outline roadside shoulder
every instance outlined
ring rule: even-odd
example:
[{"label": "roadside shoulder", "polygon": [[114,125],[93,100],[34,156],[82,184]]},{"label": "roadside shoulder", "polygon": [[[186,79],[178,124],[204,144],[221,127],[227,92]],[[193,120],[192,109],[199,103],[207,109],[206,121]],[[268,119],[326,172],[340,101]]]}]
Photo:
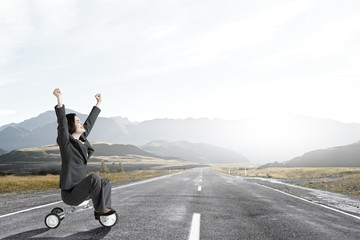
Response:
[{"label": "roadside shoulder", "polygon": [[331,207],[350,213],[360,216],[360,200],[359,196],[348,195],[344,194],[336,193],[314,189],[307,188],[288,183],[284,179],[279,179],[248,177],[244,177],[243,179],[249,182],[255,183],[269,187],[295,196],[300,197],[312,202],[324,205]]}]

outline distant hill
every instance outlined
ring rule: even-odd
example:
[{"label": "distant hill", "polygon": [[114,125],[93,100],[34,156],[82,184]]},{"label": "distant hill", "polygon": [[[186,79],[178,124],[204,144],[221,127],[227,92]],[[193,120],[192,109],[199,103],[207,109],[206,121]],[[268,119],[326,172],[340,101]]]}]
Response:
[{"label": "distant hill", "polygon": [[215,146],[209,144],[201,143],[192,143],[185,141],[178,141],[174,142],[164,141],[153,141],[141,147],[141,148],[147,151],[152,152],[158,155],[163,156],[167,156],[178,157],[185,160],[193,162],[206,163],[239,163],[248,162],[250,161],[238,153],[233,151]]},{"label": "distant hill", "polygon": [[[61,161],[59,149],[58,145],[52,145],[48,146],[45,146],[33,148],[22,149],[14,150],[10,152],[0,155],[0,171],[12,171],[29,172],[41,169],[55,169],[59,170]],[[147,152],[143,150],[136,146],[130,145],[113,144],[101,143],[91,143],[95,150],[94,156],[90,159],[90,162],[100,162],[100,156],[128,156],[133,155],[154,158],[163,159],[163,158],[155,154]],[[92,165],[89,163],[90,171]],[[99,170],[97,168],[92,170]]]},{"label": "distant hill", "polygon": [[17,124],[13,123],[5,125],[0,127],[0,131],[8,127],[14,126],[27,129],[30,130],[40,127],[54,121],[55,116],[55,112],[53,111],[48,111],[46,112],[45,112],[36,117],[32,118],[29,119]]},{"label": "distant hill", "polygon": [[[145,145],[142,148],[132,145],[101,143],[96,142],[92,144],[95,150],[94,154],[89,162],[88,167],[94,171],[99,169],[95,163],[99,163],[103,158],[107,161],[122,161],[122,159],[134,159],[133,162],[128,163],[127,168],[134,169],[133,165],[140,159],[150,159],[147,166],[155,166],[159,163],[151,163],[151,159],[157,159],[161,159],[162,163],[176,161],[178,165],[188,168],[195,167],[205,163],[234,163],[247,162],[248,160],[239,154],[235,152],[207,144],[198,143],[180,142],[155,141]],[[40,147],[21,149],[11,151],[0,156],[0,171],[11,171],[30,172],[37,171],[41,169],[54,169],[59,170],[61,162],[59,148],[57,145],[49,145]]]},{"label": "distant hill", "polygon": [[53,120],[55,117],[55,111],[50,111],[52,110],[42,113],[36,117],[35,117],[25,120],[22,122],[18,124],[15,125],[18,127],[19,127],[31,130],[41,127],[51,122],[53,122]]},{"label": "distant hill", "polygon": [[[0,157],[0,164],[7,163],[11,163],[17,161],[31,161],[34,159],[45,161],[54,159],[55,157],[58,161],[60,158],[60,153],[58,145],[53,145],[49,146],[45,146],[33,148],[22,149],[14,150],[5,154]],[[134,155],[138,155],[157,158],[162,158],[162,157],[152,153],[145,151],[138,147],[133,145],[114,144],[102,143],[92,143],[92,145],[95,150],[93,156],[119,156]]]},{"label": "distant hill", "polygon": [[1,155],[7,152],[8,151],[6,151],[2,149],[0,149],[0,155]]},{"label": "distant hill", "polygon": [[101,143],[96,143],[92,144],[95,150],[93,157],[94,156],[119,156],[134,155],[138,155],[157,158],[162,158],[161,156],[151,153],[140,148],[134,145],[115,144]]},{"label": "distant hill", "polygon": [[271,163],[263,165],[258,168],[279,167],[360,167],[360,141],[355,143],[347,145],[312,151],[308,152],[301,156],[292,159],[288,161],[278,163]]}]

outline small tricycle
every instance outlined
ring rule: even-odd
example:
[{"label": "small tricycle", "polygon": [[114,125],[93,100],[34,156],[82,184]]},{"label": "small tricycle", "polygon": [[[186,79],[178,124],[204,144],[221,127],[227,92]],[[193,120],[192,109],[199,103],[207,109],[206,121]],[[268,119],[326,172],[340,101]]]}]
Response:
[{"label": "small tricycle", "polygon": [[[53,229],[57,228],[60,224],[63,219],[69,214],[81,211],[90,208],[89,204],[90,200],[87,200],[77,206],[71,206],[67,208],[63,208],[57,207],[53,209],[52,209],[51,213],[46,216],[45,219],[45,224],[48,228]],[[111,227],[115,225],[117,223],[118,217],[117,213],[115,211],[115,213],[108,216],[100,216],[98,220],[99,220],[100,224],[105,227]]]}]

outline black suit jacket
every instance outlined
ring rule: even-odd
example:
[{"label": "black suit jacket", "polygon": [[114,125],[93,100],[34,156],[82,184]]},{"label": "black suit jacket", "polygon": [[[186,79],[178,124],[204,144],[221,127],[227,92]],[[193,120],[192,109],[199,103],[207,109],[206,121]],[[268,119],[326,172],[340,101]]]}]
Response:
[{"label": "black suit jacket", "polygon": [[69,190],[73,187],[79,183],[86,177],[87,169],[87,161],[90,157],[93,154],[94,150],[90,143],[88,142],[87,137],[91,130],[101,110],[98,107],[94,106],[84,124],[85,132],[80,136],[80,141],[76,139],[69,133],[64,104],[62,108],[55,107],[57,117],[58,127],[58,133],[57,142],[59,146],[61,156],[62,164],[60,176],[60,188],[64,190]]}]

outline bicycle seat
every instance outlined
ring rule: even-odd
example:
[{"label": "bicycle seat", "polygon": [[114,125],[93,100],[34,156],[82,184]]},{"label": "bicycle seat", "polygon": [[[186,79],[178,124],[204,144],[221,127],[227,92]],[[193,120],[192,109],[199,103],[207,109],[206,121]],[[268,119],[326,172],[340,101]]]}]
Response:
[{"label": "bicycle seat", "polygon": [[80,205],[71,206],[74,207],[79,207],[88,206],[90,201],[91,200],[85,200],[85,201],[79,204]]}]

